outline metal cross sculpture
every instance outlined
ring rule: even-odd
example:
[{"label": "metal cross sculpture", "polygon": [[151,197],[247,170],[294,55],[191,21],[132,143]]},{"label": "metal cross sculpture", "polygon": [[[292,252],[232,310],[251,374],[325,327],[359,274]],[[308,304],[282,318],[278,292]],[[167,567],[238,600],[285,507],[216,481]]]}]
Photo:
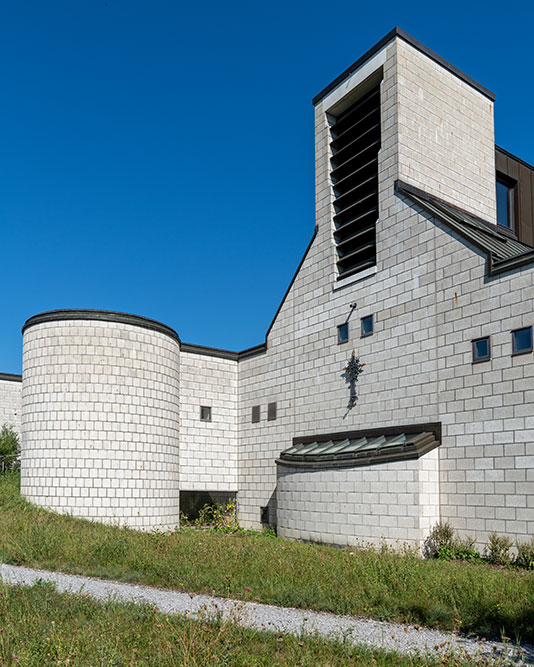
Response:
[{"label": "metal cross sculpture", "polygon": [[355,352],[353,349],[352,355],[348,363],[342,376],[349,385],[350,390],[349,401],[347,407],[349,410],[355,405],[357,400],[356,383],[358,381],[358,377],[363,371],[365,364],[361,363],[360,358],[355,356]]}]

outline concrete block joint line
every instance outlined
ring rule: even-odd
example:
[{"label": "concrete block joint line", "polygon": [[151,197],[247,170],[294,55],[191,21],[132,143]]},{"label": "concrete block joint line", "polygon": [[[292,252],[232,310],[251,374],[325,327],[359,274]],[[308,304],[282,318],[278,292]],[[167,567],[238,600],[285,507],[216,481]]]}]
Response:
[{"label": "concrete block joint line", "polygon": [[90,577],[52,572],[11,565],[0,564],[0,578],[5,584],[31,586],[40,580],[54,583],[58,592],[88,595],[97,600],[111,600],[152,605],[165,614],[176,614],[194,618],[218,619],[261,631],[288,633],[298,635],[316,635],[329,639],[347,640],[353,644],[411,655],[444,653],[449,650],[459,651],[482,658],[494,657],[499,660],[506,659],[508,664],[521,665],[534,664],[534,645],[523,644],[519,647],[504,643],[465,637],[448,632],[397,623],[384,622],[368,619],[236,600],[105,580]]}]

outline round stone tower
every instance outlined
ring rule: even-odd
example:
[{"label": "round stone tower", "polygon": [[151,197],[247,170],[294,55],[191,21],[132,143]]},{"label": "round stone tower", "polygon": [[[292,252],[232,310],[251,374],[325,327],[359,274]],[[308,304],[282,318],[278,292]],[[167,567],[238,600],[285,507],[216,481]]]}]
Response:
[{"label": "round stone tower", "polygon": [[23,358],[21,492],[28,500],[44,507],[81,517],[144,529],[171,529],[179,524],[179,337],[171,328],[147,318],[123,313],[93,310],[58,310],[38,314],[28,320],[23,327]]}]

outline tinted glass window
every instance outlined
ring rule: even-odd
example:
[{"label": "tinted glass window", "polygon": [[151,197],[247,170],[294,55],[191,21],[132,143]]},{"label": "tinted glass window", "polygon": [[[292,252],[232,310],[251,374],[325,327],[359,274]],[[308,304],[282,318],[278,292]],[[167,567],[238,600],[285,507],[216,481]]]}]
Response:
[{"label": "tinted glass window", "polygon": [[373,334],[373,316],[371,315],[365,317],[361,319],[361,336],[367,336]]},{"label": "tinted glass window", "polygon": [[473,341],[473,362],[481,361],[485,361],[490,359],[490,341],[488,336],[484,338],[478,339]]},{"label": "tinted glass window", "polygon": [[338,343],[340,343],[347,342],[349,338],[349,332],[348,323],[344,323],[344,324],[338,326]]},{"label": "tinted glass window", "polygon": [[510,204],[511,198],[510,194],[511,188],[506,184],[498,180],[496,185],[497,199],[497,220],[500,225],[508,227],[511,227],[510,210]]},{"label": "tinted glass window", "polygon": [[209,406],[201,406],[200,409],[200,419],[203,421],[211,421],[211,407]]},{"label": "tinted glass window", "polygon": [[519,329],[512,332],[513,342],[513,352],[516,353],[530,352],[533,348],[532,331],[532,327],[528,327]]}]

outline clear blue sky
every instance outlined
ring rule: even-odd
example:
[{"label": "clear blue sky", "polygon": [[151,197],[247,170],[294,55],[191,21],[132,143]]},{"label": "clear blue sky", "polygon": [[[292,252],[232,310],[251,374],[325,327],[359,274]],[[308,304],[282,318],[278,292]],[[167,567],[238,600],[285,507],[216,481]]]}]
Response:
[{"label": "clear blue sky", "polygon": [[496,93],[496,143],[533,164],[534,160],[533,10],[531,3],[516,3],[510,12],[486,2],[437,3],[280,1],[196,3],[128,0],[21,0],[0,5],[0,53],[2,91],[0,109],[1,230],[0,372],[21,372],[21,325],[32,314],[54,308],[98,308],[131,312],[157,319],[176,329],[184,341],[238,350],[261,342],[314,229],[313,122],[311,98],[396,24]]}]

